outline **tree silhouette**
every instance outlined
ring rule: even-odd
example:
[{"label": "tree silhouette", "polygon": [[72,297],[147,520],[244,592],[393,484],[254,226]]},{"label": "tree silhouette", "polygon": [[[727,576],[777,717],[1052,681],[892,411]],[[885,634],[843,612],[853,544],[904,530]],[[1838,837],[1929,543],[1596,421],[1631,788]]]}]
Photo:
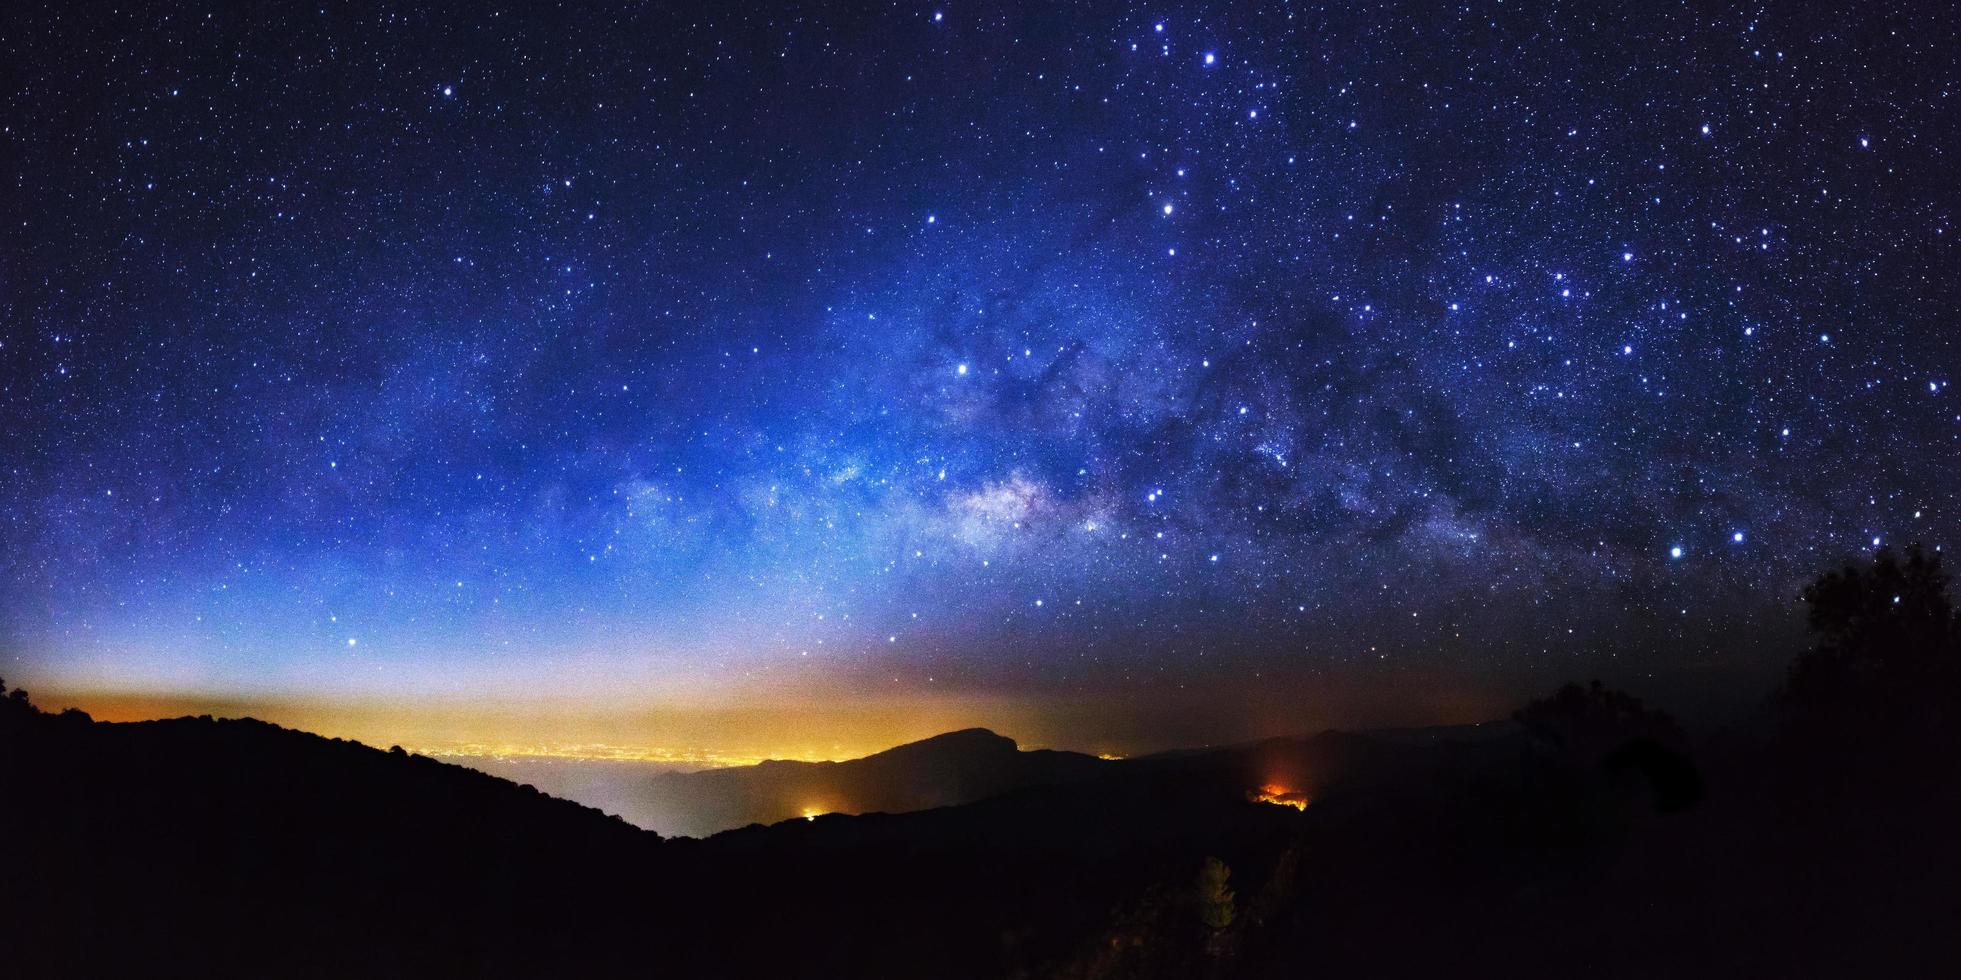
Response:
[{"label": "tree silhouette", "polygon": [[25,689],[15,688],[9,691],[5,684],[4,679],[0,679],[0,711],[10,715],[17,715],[35,713],[29,701],[28,693]]},{"label": "tree silhouette", "polygon": [[1638,697],[1602,685],[1596,679],[1584,687],[1575,683],[1566,684],[1551,696],[1532,702],[1515,712],[1513,717],[1542,749],[1567,756],[1587,766],[1598,762],[1606,755],[1638,738],[1670,742],[1680,741],[1680,731],[1670,715],[1647,707]]},{"label": "tree silhouette", "polygon": [[1954,735],[1951,716],[1961,641],[1941,559],[1915,544],[1902,558],[1890,549],[1881,549],[1869,565],[1851,565],[1824,575],[1802,591],[1816,645],[1794,661],[1780,698],[1793,720],[1803,726],[1831,728],[1841,733],[1925,738]]},{"label": "tree silhouette", "polygon": [[1200,916],[1206,926],[1215,930],[1222,930],[1231,924],[1234,918],[1234,893],[1229,886],[1230,868],[1217,857],[1208,857],[1200,868],[1196,887]]},{"label": "tree silhouette", "polygon": [[1686,753],[1687,738],[1671,717],[1644,704],[1639,698],[1594,681],[1585,686],[1569,683],[1550,696],[1532,702],[1512,715],[1529,737],[1522,772],[1524,779],[1514,830],[1536,845],[1551,843],[1584,851],[1625,834],[1632,820],[1646,808],[1664,814],[1685,809],[1703,800],[1705,789],[1699,770]]}]

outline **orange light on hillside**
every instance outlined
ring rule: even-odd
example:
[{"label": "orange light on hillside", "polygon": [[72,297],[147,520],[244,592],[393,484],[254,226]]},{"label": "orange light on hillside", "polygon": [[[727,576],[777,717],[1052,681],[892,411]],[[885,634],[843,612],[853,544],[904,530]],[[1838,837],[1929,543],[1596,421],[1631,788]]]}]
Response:
[{"label": "orange light on hillside", "polygon": [[814,821],[816,817],[825,812],[819,808],[808,806],[802,809],[802,817],[808,821]]},{"label": "orange light on hillside", "polygon": [[1260,802],[1289,807],[1304,811],[1311,801],[1306,793],[1292,790],[1280,784],[1269,783],[1262,786],[1257,793],[1251,794],[1256,801]]}]

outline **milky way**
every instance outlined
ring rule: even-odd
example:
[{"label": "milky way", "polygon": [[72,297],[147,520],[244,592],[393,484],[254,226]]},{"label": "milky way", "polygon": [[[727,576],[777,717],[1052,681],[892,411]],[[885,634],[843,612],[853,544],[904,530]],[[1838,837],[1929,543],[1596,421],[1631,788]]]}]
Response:
[{"label": "milky way", "polygon": [[1475,3],[1444,5],[635,5],[630,8],[59,5],[15,11],[4,26],[4,367],[0,367],[0,630],[3,673],[56,688],[341,696],[666,691],[713,701],[758,685],[1129,698],[1193,684],[1215,690],[1419,677],[1524,691],[1574,677],[1667,678],[1788,657],[1804,577],[1876,545],[1953,539],[1961,452],[1957,16],[1934,3],[1793,14],[1768,5]]}]

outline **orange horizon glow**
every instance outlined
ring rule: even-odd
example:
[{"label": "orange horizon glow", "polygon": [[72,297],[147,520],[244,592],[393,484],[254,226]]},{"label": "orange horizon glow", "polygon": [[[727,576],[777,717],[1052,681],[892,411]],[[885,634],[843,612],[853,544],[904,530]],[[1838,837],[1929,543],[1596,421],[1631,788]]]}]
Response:
[{"label": "orange horizon glow", "polygon": [[[898,745],[965,728],[987,727],[1016,738],[1023,749],[1050,747],[1024,737],[1037,727],[1026,709],[956,700],[903,705],[833,702],[822,705],[651,706],[639,711],[597,708],[562,702],[410,705],[372,702],[314,702],[296,699],[261,700],[172,695],[53,691],[32,696],[47,711],[78,708],[103,722],[133,722],[206,715],[221,718],[252,718],[326,737],[346,739],[381,748],[392,746],[434,758],[546,759],[650,763],[699,768],[746,766],[773,759],[815,762],[855,760]],[[1016,730],[990,719],[1020,720]]]},{"label": "orange horizon glow", "polygon": [[[766,760],[845,761],[950,731],[980,727],[1014,738],[1023,749],[1056,748],[1116,759],[1170,749],[1236,744],[1274,735],[1297,735],[1332,727],[1459,723],[1496,717],[1506,702],[1465,691],[1403,692],[1401,703],[1351,699],[1356,692],[1330,688],[1238,692],[1189,691],[1148,701],[1032,698],[1009,691],[869,692],[826,690],[755,692],[711,699],[594,702],[580,698],[404,700],[350,699],[77,689],[43,686],[32,693],[44,710],[82,709],[101,721],[128,722],[188,716],[251,717],[290,728],[443,758],[531,758],[649,763],[698,768],[750,765]],[[1222,720],[1216,706],[1228,695],[1244,709]]]}]

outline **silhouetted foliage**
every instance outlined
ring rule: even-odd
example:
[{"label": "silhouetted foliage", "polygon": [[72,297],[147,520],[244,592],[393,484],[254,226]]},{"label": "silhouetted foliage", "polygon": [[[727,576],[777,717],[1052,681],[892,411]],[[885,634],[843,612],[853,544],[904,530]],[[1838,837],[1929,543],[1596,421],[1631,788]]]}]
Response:
[{"label": "silhouetted foliage", "polygon": [[1628,693],[1606,687],[1596,680],[1585,686],[1569,683],[1550,696],[1530,703],[1512,715],[1528,736],[1523,779],[1509,831],[1515,843],[1544,854],[1552,862],[1599,859],[1627,834],[1642,812],[1672,813],[1700,802],[1704,794],[1701,774],[1685,753],[1686,738],[1673,719]]},{"label": "silhouetted foliage", "polygon": [[38,710],[31,705],[27,691],[21,688],[7,689],[4,679],[0,679],[0,717],[11,719],[20,719],[39,714]]},{"label": "silhouetted foliage", "polygon": [[1815,646],[1794,661],[1780,698],[1795,725],[1829,729],[1839,737],[1928,740],[1955,738],[1954,712],[1961,637],[1940,556],[1915,545],[1902,557],[1882,548],[1868,565],[1849,564],[1816,580],[1802,592]]},{"label": "silhouetted foliage", "polygon": [[1550,697],[1534,701],[1514,713],[1513,717],[1543,749],[1573,757],[1588,765],[1601,761],[1609,753],[1636,739],[1644,738],[1662,741],[1679,741],[1682,732],[1670,716],[1647,707],[1638,697],[1606,687],[1596,680],[1585,686],[1567,683]]},{"label": "silhouetted foliage", "polygon": [[1215,930],[1223,929],[1231,925],[1234,918],[1235,909],[1234,905],[1235,895],[1229,885],[1230,869],[1224,862],[1215,857],[1208,857],[1201,866],[1197,877],[1196,888],[1197,902],[1201,921],[1208,927]]},{"label": "silhouetted foliage", "polygon": [[1706,794],[1705,784],[1700,771],[1687,754],[1652,738],[1643,737],[1631,740],[1607,755],[1603,763],[1609,775],[1639,774],[1651,792],[1651,802],[1658,813],[1671,813],[1686,809],[1700,802]]}]

